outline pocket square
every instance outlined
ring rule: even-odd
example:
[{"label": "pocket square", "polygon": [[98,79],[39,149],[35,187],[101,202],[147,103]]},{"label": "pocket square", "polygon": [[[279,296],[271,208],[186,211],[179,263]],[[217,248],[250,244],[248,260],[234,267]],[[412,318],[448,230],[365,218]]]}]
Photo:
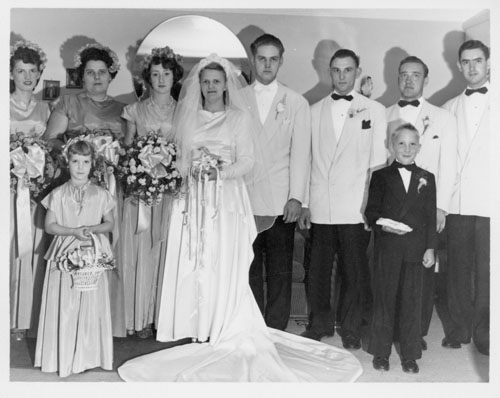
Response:
[{"label": "pocket square", "polygon": [[437,135],[435,135],[431,138],[433,139],[437,139],[440,137]]},{"label": "pocket square", "polygon": [[362,128],[363,130],[368,129],[372,128],[371,127],[371,120],[362,120]]}]

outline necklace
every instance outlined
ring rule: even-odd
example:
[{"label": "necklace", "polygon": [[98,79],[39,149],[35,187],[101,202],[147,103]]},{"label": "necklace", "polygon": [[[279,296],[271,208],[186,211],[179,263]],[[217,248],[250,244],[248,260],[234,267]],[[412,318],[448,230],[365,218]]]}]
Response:
[{"label": "necklace", "polygon": [[170,100],[168,103],[164,104],[157,104],[154,100],[152,95],[151,98],[151,102],[152,102],[154,106],[163,111],[163,110],[167,110],[170,108],[171,108],[174,103],[174,100],[170,95],[169,100]]}]

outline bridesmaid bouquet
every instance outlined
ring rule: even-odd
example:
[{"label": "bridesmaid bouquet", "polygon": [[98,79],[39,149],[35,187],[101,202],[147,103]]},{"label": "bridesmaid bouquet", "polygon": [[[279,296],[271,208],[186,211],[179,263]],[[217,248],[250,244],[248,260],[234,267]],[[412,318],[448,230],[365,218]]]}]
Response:
[{"label": "bridesmaid bouquet", "polygon": [[168,142],[156,132],[150,132],[145,136],[136,136],[131,146],[122,150],[119,160],[117,170],[117,174],[122,185],[126,196],[132,197],[138,201],[150,206],[156,205],[160,203],[164,194],[176,195],[180,190],[182,180],[181,176],[176,166],[177,146],[172,142]]},{"label": "bridesmaid bouquet", "polygon": [[10,135],[10,187],[13,192],[19,192],[19,189],[28,189],[30,194],[31,199],[42,198],[46,192],[50,190],[52,182],[58,177],[61,172],[57,167],[56,163],[52,157],[50,148],[40,139],[26,135],[22,132],[18,132]]}]

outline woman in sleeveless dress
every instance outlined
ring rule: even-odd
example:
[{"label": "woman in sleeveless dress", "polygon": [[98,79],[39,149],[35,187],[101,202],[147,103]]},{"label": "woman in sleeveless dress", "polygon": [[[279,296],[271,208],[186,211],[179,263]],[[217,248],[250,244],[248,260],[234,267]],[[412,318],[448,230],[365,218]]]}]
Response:
[{"label": "woman in sleeveless dress", "polygon": [[[157,324],[159,291],[158,281],[162,278],[167,241],[169,216],[171,212],[172,196],[164,195],[161,203],[151,207],[137,203],[131,198],[125,198],[121,230],[123,244],[122,263],[124,285],[126,329],[129,335],[136,333],[141,339],[153,336],[153,324]],[[124,144],[131,145],[135,136],[145,136],[150,132],[156,132],[167,140],[172,139],[172,123],[177,102],[172,97],[171,90],[182,78],[184,68],[176,61],[179,57],[168,47],[153,49],[150,55],[146,56],[142,63],[142,77],[151,89],[151,96],[143,100],[125,107],[122,116],[127,122],[127,129]],[[147,221],[143,227],[139,220],[139,206],[142,206],[141,213]]]},{"label": "woman in sleeveless dress", "polygon": [[[48,246],[49,240],[43,229],[43,222],[45,215],[43,207],[33,201],[28,206],[28,218],[22,219],[26,212],[16,207],[17,194],[11,192],[10,210],[11,220],[10,271],[10,281],[11,327],[16,340],[22,340],[29,328],[36,330],[43,279],[44,264],[43,255]],[[22,133],[27,137],[40,138],[45,131],[50,113],[48,103],[35,99],[34,92],[47,61],[46,55],[36,44],[26,41],[20,41],[11,46],[10,65],[10,134]],[[25,245],[21,244],[17,237],[28,232],[33,237],[31,244]]]}]

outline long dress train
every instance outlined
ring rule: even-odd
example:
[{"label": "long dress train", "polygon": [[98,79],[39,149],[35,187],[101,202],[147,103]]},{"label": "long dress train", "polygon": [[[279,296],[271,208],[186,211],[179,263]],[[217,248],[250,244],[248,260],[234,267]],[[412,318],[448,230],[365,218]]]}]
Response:
[{"label": "long dress train", "polygon": [[[205,183],[191,180],[187,197],[175,201],[172,212],[161,300],[157,340],[170,341],[190,337],[209,342],[182,345],[132,359],[118,369],[119,375],[126,381],[353,381],[362,373],[361,365],[354,356],[345,350],[266,327],[248,283],[249,266],[253,257],[252,245],[257,233],[245,184],[238,172],[233,172],[233,177]],[[202,111],[202,115],[207,119],[203,129],[195,134],[193,148],[206,148],[212,153],[219,155],[225,164],[234,165],[252,154],[252,141],[241,129],[245,124],[239,111],[229,111],[211,115]]]}]

